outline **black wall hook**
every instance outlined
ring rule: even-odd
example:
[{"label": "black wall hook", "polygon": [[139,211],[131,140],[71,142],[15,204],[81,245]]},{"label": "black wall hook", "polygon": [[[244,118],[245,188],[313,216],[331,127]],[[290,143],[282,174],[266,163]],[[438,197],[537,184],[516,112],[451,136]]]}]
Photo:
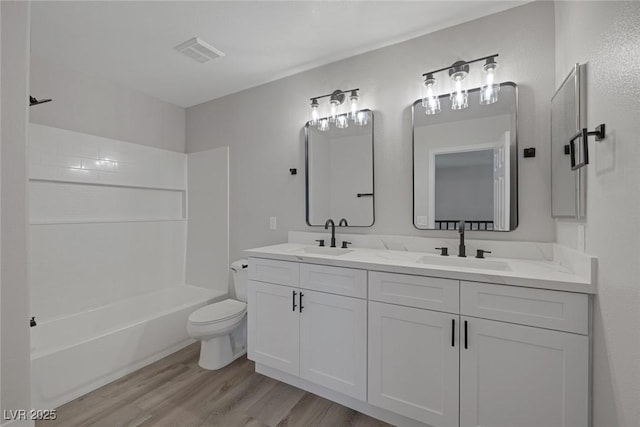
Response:
[{"label": "black wall hook", "polygon": [[32,106],[41,104],[49,102],[53,101],[50,99],[39,100],[32,96],[29,96],[30,105],[28,106]]}]

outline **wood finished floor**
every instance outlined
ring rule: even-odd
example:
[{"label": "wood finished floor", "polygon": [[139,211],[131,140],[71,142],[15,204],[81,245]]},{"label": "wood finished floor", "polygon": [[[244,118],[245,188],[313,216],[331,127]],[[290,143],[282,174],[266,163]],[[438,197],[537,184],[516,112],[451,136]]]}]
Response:
[{"label": "wood finished floor", "polygon": [[57,408],[57,420],[36,422],[36,427],[63,427],[86,426],[98,427],[151,426],[175,427],[218,426],[230,427],[241,426],[262,426],[325,426],[329,427],[352,426],[383,427],[387,424],[317,396],[254,372],[254,363],[243,357],[219,371],[208,371],[198,367],[199,344],[197,343]]}]

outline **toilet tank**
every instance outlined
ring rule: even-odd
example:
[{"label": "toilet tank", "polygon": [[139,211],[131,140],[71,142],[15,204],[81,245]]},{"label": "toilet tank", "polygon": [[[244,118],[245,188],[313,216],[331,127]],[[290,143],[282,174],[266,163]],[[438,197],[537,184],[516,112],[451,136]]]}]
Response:
[{"label": "toilet tank", "polygon": [[242,259],[232,263],[230,267],[233,279],[233,283],[235,291],[236,297],[239,301],[247,302],[247,292],[248,270],[248,259]]}]

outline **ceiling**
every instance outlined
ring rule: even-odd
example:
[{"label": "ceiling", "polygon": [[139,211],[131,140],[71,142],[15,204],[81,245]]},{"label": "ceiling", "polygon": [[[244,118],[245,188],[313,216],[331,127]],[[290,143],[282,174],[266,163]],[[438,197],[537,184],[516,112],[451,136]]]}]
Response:
[{"label": "ceiling", "polygon": [[[524,1],[297,1],[69,1],[32,1],[31,55],[39,56],[74,70],[113,81],[183,107],[188,107],[322,65],[520,5]],[[225,57],[201,64],[177,52],[173,47],[193,37],[198,37],[225,53]]]}]

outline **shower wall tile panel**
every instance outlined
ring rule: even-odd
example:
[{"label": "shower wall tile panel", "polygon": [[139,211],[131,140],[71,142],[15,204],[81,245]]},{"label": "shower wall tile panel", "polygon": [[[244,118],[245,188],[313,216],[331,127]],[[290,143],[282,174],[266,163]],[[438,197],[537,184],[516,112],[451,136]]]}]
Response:
[{"label": "shower wall tile panel", "polygon": [[159,188],[182,190],[186,189],[187,181],[185,154],[56,128],[31,123],[29,130],[29,178],[40,180],[58,180],[108,185]]},{"label": "shower wall tile panel", "polygon": [[35,124],[31,124],[29,138],[30,198],[29,273],[31,314],[41,321],[67,316],[135,296],[183,284],[185,280],[186,224],[186,192],[187,182],[185,154]]}]

